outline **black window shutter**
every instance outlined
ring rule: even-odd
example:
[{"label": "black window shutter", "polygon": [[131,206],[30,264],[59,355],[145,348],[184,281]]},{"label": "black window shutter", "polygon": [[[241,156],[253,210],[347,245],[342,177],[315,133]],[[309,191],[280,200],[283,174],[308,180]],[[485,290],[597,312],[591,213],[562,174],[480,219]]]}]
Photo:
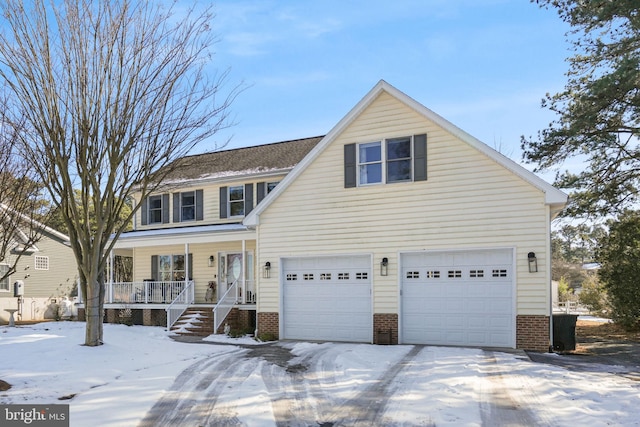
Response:
[{"label": "black window shutter", "polygon": [[245,184],[244,192],[245,210],[244,208],[245,214],[245,216],[249,214],[253,208],[253,184]]},{"label": "black window shutter", "polygon": [[141,210],[140,208],[141,214],[141,225],[147,225],[148,223],[148,198],[144,198],[141,203]]},{"label": "black window shutter", "polygon": [[155,281],[158,281],[158,256],[154,254],[151,258],[151,279]]},{"label": "black window shutter", "polygon": [[168,194],[163,194],[162,199],[162,217],[163,223],[168,223],[170,222],[169,213],[169,194],[167,193]]},{"label": "black window shutter", "polygon": [[196,220],[203,220],[203,190],[196,190]]},{"label": "black window shutter", "polygon": [[356,179],[356,144],[346,144],[344,147],[344,187],[349,188],[356,187],[357,182]]},{"label": "black window shutter", "polygon": [[226,218],[228,217],[227,200],[227,188],[225,185],[224,187],[220,187],[220,218]]},{"label": "black window shutter", "polygon": [[179,222],[181,221],[180,208],[180,193],[173,193],[173,222]]},{"label": "black window shutter", "polygon": [[266,191],[266,183],[264,182],[259,182],[256,184],[257,200],[256,204],[258,204],[264,199]]},{"label": "black window shutter", "polygon": [[414,135],[414,181],[422,181],[427,180],[427,147],[426,134],[421,134],[419,135]]},{"label": "black window shutter", "polygon": [[188,255],[188,273],[187,280],[192,280],[193,278],[193,255],[194,254],[190,253]]}]

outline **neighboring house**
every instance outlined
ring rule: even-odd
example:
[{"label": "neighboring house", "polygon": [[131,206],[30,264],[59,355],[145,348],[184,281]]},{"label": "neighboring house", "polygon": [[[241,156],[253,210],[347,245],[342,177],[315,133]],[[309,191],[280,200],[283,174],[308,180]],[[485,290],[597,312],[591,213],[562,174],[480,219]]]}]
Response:
[{"label": "neighboring house", "polygon": [[[19,258],[15,267],[15,272],[0,281],[0,321],[4,323],[8,322],[10,314],[5,309],[15,309],[19,310],[14,314],[15,321],[30,321],[66,317],[72,314],[70,304],[76,286],[77,270],[75,259],[69,244],[69,237],[42,224],[37,223],[41,234],[39,240],[34,244],[29,244],[25,234],[19,231],[14,238],[15,243],[9,253],[5,254],[4,262],[0,262],[0,269],[3,274],[13,265],[18,253],[22,252],[26,242],[27,246],[23,255]],[[14,293],[14,284],[21,280],[23,294],[21,298],[16,297]]]},{"label": "neighboring house", "polygon": [[[204,303],[209,283],[215,283],[215,302],[221,302],[218,324],[230,309],[241,326],[256,327],[258,334],[288,339],[500,347],[547,351],[550,343],[551,287],[550,220],[566,205],[566,195],[382,80],[324,137],[232,150],[186,158],[184,170],[166,183],[173,188],[144,200],[133,231],[119,238],[116,254],[133,258],[133,288],[126,288],[124,298],[144,298],[143,323],[153,324],[153,309],[166,308],[165,297],[189,288],[190,302]],[[114,282],[110,296],[123,289]]]}]

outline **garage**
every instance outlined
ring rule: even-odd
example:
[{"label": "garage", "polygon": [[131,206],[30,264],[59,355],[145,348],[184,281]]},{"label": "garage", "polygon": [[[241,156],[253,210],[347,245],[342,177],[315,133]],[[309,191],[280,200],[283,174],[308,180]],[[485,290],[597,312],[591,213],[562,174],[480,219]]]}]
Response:
[{"label": "garage", "polygon": [[401,253],[401,342],[407,344],[454,345],[459,346],[515,347],[514,308],[514,284],[513,249],[485,249],[487,250]]},{"label": "garage", "polygon": [[283,329],[281,335],[284,339],[357,342],[372,342],[371,259],[369,254],[359,256],[335,256],[282,258],[282,287],[283,309],[281,323]]}]

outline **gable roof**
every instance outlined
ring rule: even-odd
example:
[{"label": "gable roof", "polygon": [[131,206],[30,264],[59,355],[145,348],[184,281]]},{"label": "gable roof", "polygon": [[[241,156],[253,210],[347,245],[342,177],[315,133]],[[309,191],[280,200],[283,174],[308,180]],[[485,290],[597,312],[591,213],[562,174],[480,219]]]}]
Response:
[{"label": "gable roof", "polygon": [[174,183],[184,181],[204,181],[228,178],[234,176],[242,176],[275,173],[291,170],[308,154],[323,137],[312,137],[242,148],[219,151],[185,157],[177,160],[178,167],[168,175],[164,181],[166,183]]},{"label": "gable roof", "polygon": [[[26,223],[32,223],[34,227],[44,234],[45,233],[58,240],[65,245],[70,245],[70,238],[66,235],[49,227],[42,223],[14,210],[8,206],[0,202],[0,210],[11,212],[18,218]],[[32,251],[40,251],[34,243],[29,243],[30,239],[22,230],[19,226],[16,229],[16,238],[24,245],[29,244],[29,249]],[[19,248],[19,250],[27,250],[24,248]]]},{"label": "gable roof", "polygon": [[258,224],[260,215],[318,156],[384,91],[413,110],[479,151],[500,165],[504,167],[545,194],[545,203],[551,207],[552,214],[558,213],[565,205],[568,199],[567,195],[520,165],[454,125],[450,122],[397,89],[384,80],[380,80],[365,96],[362,100],[351,109],[311,151],[269,194],[256,208],[245,217],[243,223],[248,226],[254,226]]}]

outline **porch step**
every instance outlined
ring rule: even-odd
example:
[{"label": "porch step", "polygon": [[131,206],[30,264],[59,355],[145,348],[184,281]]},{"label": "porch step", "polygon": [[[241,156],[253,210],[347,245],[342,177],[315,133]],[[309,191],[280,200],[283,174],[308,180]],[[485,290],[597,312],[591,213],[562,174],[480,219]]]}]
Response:
[{"label": "porch step", "polygon": [[173,334],[185,336],[208,336],[213,334],[213,313],[211,308],[204,308],[190,307],[185,312],[171,328]]}]

